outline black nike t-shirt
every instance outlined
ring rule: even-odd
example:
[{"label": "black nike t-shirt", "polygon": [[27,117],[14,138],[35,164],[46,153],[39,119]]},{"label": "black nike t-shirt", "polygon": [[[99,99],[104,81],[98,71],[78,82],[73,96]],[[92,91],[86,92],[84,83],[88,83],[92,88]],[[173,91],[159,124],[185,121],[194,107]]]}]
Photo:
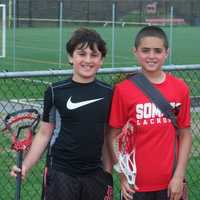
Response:
[{"label": "black nike t-shirt", "polygon": [[49,154],[49,164],[55,169],[72,175],[81,174],[85,174],[98,169],[98,168],[102,167],[101,156],[105,127],[108,121],[108,116],[110,109],[112,90],[110,86],[98,80],[96,80],[90,83],[79,83],[75,82],[71,79],[58,82],[53,84],[45,91],[44,100],[44,104],[43,121],[54,123],[55,127],[53,135],[50,143]]}]

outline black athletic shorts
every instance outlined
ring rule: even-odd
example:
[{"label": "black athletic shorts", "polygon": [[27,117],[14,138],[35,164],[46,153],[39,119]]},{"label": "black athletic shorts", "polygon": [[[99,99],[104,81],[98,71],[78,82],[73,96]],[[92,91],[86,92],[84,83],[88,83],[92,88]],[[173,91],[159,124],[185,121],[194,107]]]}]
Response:
[{"label": "black athletic shorts", "polygon": [[[167,194],[167,189],[163,190],[150,192],[137,192],[133,194],[133,199],[136,200],[169,200],[169,198]],[[123,196],[121,199],[122,200],[124,200]]]},{"label": "black athletic shorts", "polygon": [[88,175],[74,176],[70,176],[62,172],[57,171],[52,169],[49,169],[46,178],[46,185],[44,193],[44,198],[43,196],[42,200],[112,200],[113,198],[113,180],[112,175],[107,172],[100,170],[97,172],[92,173]]}]

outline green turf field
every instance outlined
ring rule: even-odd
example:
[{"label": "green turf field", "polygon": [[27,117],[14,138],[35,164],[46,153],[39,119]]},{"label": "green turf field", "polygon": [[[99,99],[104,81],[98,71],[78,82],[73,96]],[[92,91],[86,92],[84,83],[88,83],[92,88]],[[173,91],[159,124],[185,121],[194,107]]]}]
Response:
[{"label": "green turf field", "polygon": [[[12,28],[7,30],[6,49],[6,58],[0,58],[0,71],[5,70],[13,71],[26,70],[37,70],[58,69],[59,65],[59,28],[44,28],[17,28],[15,33],[16,41],[16,48],[13,50],[13,38],[14,36]],[[200,59],[199,53],[200,51],[200,39],[199,35],[200,31],[200,27],[173,27],[172,54],[172,64],[200,64]],[[118,67],[138,65],[132,54],[131,49],[133,44],[133,40],[136,33],[141,27],[116,27],[115,35],[114,66]],[[108,50],[108,54],[104,64],[105,67],[111,67],[112,63],[111,53],[112,41],[112,31],[111,27],[91,27],[99,31],[107,43]],[[60,66],[62,69],[71,68],[67,61],[65,50],[65,44],[71,34],[77,27],[64,27],[62,33],[62,47],[61,64]],[[164,29],[169,36],[170,31],[169,27],[164,27]]]}]

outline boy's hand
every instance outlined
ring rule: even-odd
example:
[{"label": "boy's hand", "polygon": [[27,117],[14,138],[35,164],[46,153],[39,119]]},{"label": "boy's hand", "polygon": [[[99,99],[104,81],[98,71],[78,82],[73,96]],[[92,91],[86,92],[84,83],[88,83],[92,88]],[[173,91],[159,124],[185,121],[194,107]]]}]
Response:
[{"label": "boy's hand", "polygon": [[174,177],[173,177],[170,182],[168,188],[168,196],[170,200],[180,200],[183,190],[183,180],[182,178]]},{"label": "boy's hand", "polygon": [[123,173],[121,173],[119,174],[121,186],[121,192],[123,196],[124,199],[127,200],[132,200],[133,198],[133,193],[135,193],[135,191],[139,189],[138,188],[135,184],[135,186],[131,186],[129,185],[125,176]]},{"label": "boy's hand", "polygon": [[27,170],[25,166],[23,165],[22,164],[22,169],[19,168],[15,165],[14,165],[11,170],[10,173],[11,176],[16,177],[17,177],[17,174],[21,172],[21,176],[23,180],[24,179],[27,173]]}]

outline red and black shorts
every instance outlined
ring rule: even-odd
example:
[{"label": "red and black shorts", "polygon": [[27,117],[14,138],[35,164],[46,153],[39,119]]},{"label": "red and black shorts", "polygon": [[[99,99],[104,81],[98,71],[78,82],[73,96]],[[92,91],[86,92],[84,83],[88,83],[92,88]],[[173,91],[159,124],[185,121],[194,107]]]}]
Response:
[{"label": "red and black shorts", "polygon": [[102,170],[86,175],[75,176],[71,176],[59,171],[53,170],[55,169],[50,169],[46,175],[46,185],[43,194],[42,200],[97,200],[112,200],[113,198],[113,179],[111,174]]},{"label": "red and black shorts", "polygon": [[[146,192],[137,192],[133,194],[133,199],[136,200],[169,200],[168,194],[167,193],[167,189],[158,191]],[[121,200],[124,200],[123,196],[122,198],[121,196]]]}]

